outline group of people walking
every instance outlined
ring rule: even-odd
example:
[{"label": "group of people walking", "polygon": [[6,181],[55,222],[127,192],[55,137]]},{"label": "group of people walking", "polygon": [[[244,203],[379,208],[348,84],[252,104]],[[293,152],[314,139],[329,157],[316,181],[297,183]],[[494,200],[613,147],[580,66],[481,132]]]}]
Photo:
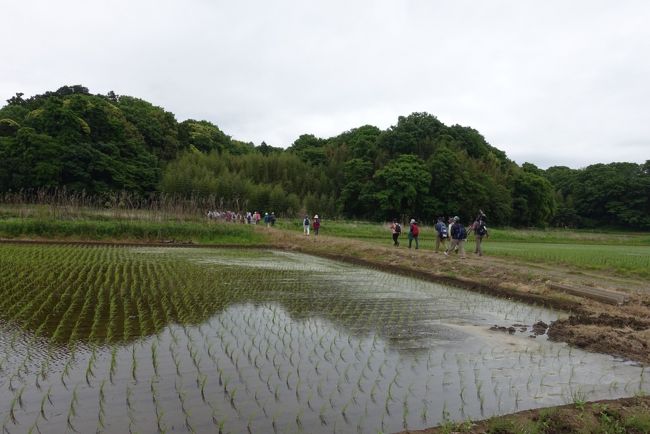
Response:
[{"label": "group of people walking", "polygon": [[313,221],[310,221],[309,216],[307,215],[306,214],[303,220],[303,224],[304,234],[308,236],[310,235],[310,228],[313,228],[314,236],[318,236],[319,231],[320,227],[320,219],[318,215],[317,213],[313,218]]},{"label": "group of people walking", "polygon": [[244,215],[242,212],[210,210],[207,213],[207,218],[211,220],[221,220],[227,222],[246,224],[260,224],[262,221],[267,227],[274,226],[276,220],[275,212],[265,212],[263,217],[259,211],[247,211]]},{"label": "group of people walking", "polygon": [[[482,243],[484,238],[489,236],[486,223],[486,216],[481,210],[475,220],[466,228],[460,221],[459,216],[451,217],[445,222],[444,217],[439,217],[434,227],[436,233],[435,244],[435,253],[442,251],[447,256],[451,253],[457,253],[461,258],[465,258],[465,243],[470,233],[475,233],[475,254],[483,256]],[[274,226],[277,218],[273,212],[262,215],[258,211],[242,213],[238,213],[230,211],[208,211],[206,216],[210,219],[220,219],[229,222],[235,222],[251,224],[258,224],[262,221],[267,227]],[[314,235],[318,236],[321,223],[319,216],[315,214],[312,219],[306,214],[303,220],[303,232],[308,237],[312,231]],[[415,249],[419,249],[419,243],[420,229],[417,221],[411,217],[409,222],[408,239],[408,249],[412,248],[414,243]],[[402,232],[402,226],[395,218],[390,226],[394,247],[400,247],[399,239]]]},{"label": "group of people walking", "polygon": [[[486,223],[486,215],[480,210],[478,216],[467,229],[461,222],[459,216],[450,217],[445,224],[444,217],[439,217],[434,227],[436,233],[435,252],[439,253],[442,246],[443,252],[447,257],[451,253],[457,253],[461,258],[465,258],[465,248],[464,246],[469,234],[473,232],[475,236],[475,255],[483,256],[482,244],[483,238],[489,236]],[[418,223],[415,219],[411,219],[409,223],[408,242],[408,247],[412,248],[413,242],[415,245],[415,249],[419,249],[419,240],[420,230]],[[390,226],[392,233],[393,242],[395,247],[399,247],[399,240],[402,230],[401,224],[395,218]],[[448,246],[446,240],[450,240]]]}]

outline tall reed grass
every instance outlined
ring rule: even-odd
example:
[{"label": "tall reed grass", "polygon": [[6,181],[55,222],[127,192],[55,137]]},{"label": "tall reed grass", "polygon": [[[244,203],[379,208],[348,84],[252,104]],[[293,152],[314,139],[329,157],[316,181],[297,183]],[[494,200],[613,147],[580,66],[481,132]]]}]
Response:
[{"label": "tall reed grass", "polygon": [[246,211],[247,201],[238,199],[227,201],[215,195],[178,195],[155,192],[144,195],[124,191],[107,193],[100,195],[91,195],[61,188],[59,189],[39,189],[0,193],[0,217],[43,217],[63,219],[88,218],[103,219],[151,220],[155,221],[176,220],[197,220],[202,218],[208,210],[221,210]]}]

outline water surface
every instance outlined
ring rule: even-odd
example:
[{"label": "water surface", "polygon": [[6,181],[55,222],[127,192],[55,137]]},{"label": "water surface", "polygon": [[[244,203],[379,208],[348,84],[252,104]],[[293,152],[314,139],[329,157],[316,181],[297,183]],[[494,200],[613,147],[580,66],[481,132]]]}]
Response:
[{"label": "water surface", "polygon": [[[538,321],[551,322],[562,313],[409,278],[289,252],[202,249],[16,246],[0,253],[0,267],[4,267],[0,285],[6,300],[9,289],[18,288],[31,298],[11,297],[0,317],[0,414],[7,432],[25,432],[37,426],[41,432],[172,432],[388,432],[438,425],[446,419],[475,419],[529,408],[562,404],[578,399],[616,398],[650,390],[642,367],[605,355],[588,353],[538,337],[531,339],[530,326]],[[488,330],[493,325],[518,325],[515,335]],[[59,268],[72,277],[35,273]],[[39,326],[33,317],[46,320],[47,327]],[[46,294],[59,294],[56,300]]]}]

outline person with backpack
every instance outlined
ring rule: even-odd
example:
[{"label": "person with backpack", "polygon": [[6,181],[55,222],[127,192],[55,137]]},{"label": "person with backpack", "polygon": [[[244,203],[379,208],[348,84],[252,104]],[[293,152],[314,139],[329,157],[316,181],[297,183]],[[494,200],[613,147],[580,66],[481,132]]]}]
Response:
[{"label": "person with backpack", "polygon": [[415,249],[419,248],[418,242],[419,232],[419,228],[415,219],[411,219],[410,222],[410,226],[408,235],[409,245],[409,249],[410,249],[413,241],[415,241]]},{"label": "person with backpack", "polygon": [[438,253],[440,245],[442,244],[443,250],[446,250],[446,241],[448,237],[448,231],[447,226],[444,222],[443,217],[439,217],[437,222],[434,227],[437,233],[435,247],[435,253]]},{"label": "person with backpack", "polygon": [[304,234],[308,236],[309,236],[310,232],[310,221],[308,215],[305,215],[303,222],[303,226]]},{"label": "person with backpack", "polygon": [[401,233],[402,229],[400,223],[396,220],[398,219],[394,219],[390,227],[390,228],[392,232],[392,237],[394,244],[395,247],[399,247],[399,237]]},{"label": "person with backpack", "polygon": [[449,252],[454,250],[457,246],[461,259],[464,259],[465,257],[464,245],[467,237],[467,232],[464,226],[460,223],[460,219],[457,215],[453,218],[453,222],[451,229],[451,242],[449,248],[443,253],[448,257]]},{"label": "person with backpack", "polygon": [[474,253],[482,257],[482,242],[484,237],[489,237],[488,228],[487,230],[485,215],[481,212],[475,221],[472,225],[471,228],[475,235],[475,245],[476,245]]},{"label": "person with backpack", "polygon": [[313,225],[314,235],[317,236],[318,236],[320,225],[320,220],[318,215],[316,214],[313,219]]}]

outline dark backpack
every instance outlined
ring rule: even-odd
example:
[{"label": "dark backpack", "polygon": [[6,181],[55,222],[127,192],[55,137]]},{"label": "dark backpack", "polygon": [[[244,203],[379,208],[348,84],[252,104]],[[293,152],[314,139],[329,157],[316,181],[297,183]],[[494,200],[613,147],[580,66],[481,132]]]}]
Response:
[{"label": "dark backpack", "polygon": [[396,223],[395,226],[395,233],[401,233],[401,225],[398,223]]},{"label": "dark backpack", "polygon": [[462,224],[458,223],[459,227],[458,232],[458,238],[459,240],[463,240],[467,238],[467,234],[466,229]]},{"label": "dark backpack", "polygon": [[447,225],[441,222],[440,222],[438,223],[437,224],[437,228],[440,238],[446,238],[448,234],[447,233]]},{"label": "dark backpack", "polygon": [[476,234],[480,236],[482,236],[486,235],[487,231],[486,225],[485,225],[483,221],[479,222],[478,226],[476,229]]}]

